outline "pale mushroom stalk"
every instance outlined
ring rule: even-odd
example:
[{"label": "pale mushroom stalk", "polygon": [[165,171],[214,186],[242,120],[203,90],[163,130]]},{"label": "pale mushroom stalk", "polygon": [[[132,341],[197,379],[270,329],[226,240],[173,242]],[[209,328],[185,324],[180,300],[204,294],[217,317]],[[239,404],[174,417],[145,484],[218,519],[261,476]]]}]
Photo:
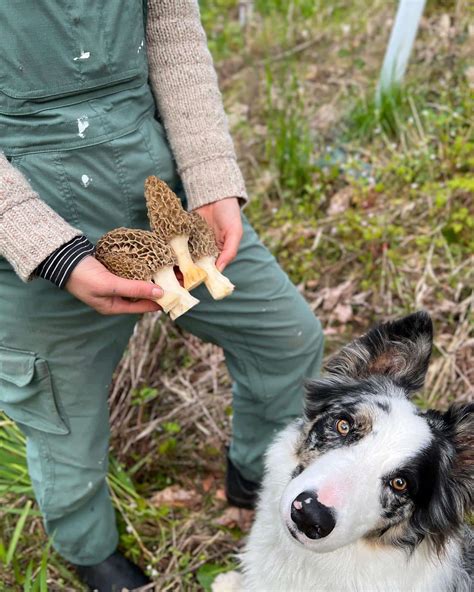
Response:
[{"label": "pale mushroom stalk", "polygon": [[194,297],[185,289],[180,285],[172,267],[164,267],[153,274],[153,281],[165,290],[166,286],[165,296],[161,300],[168,296],[170,303],[170,307],[164,312],[169,312],[171,320],[174,320],[199,303],[199,300]]},{"label": "pale mushroom stalk", "polygon": [[170,316],[174,320],[200,302],[180,285],[174,272],[174,267],[176,259],[170,247],[150,231],[117,228],[105,234],[97,243],[95,256],[100,261],[113,273],[123,278],[153,281],[163,289],[164,295],[160,298],[155,300]]},{"label": "pale mushroom stalk", "polygon": [[170,246],[176,256],[179,269],[183,275],[184,287],[188,290],[195,288],[205,280],[206,276],[205,271],[197,266],[193,261],[189,251],[188,240],[192,230],[192,219],[189,213],[184,210],[179,199],[165,183],[156,177],[150,175],[145,182],[145,196],[151,228],[162,239]]},{"label": "pale mushroom stalk", "polygon": [[194,263],[191,257],[188,244],[188,236],[181,235],[173,237],[168,243],[176,256],[179,268],[183,275],[184,285],[186,289],[190,290],[196,287],[206,280],[202,269]]},{"label": "pale mushroom stalk", "polygon": [[235,287],[230,280],[219,271],[215,265],[219,252],[215,239],[214,231],[200,215],[196,213],[192,213],[193,228],[190,240],[190,250],[196,265],[205,271],[207,276],[205,280],[205,284],[211,295],[216,300],[220,300],[230,295],[233,291]]},{"label": "pale mushroom stalk", "polygon": [[230,295],[234,291],[235,287],[230,280],[219,271],[216,266],[216,257],[209,255],[200,258],[195,261],[196,265],[206,272],[207,276],[205,280],[205,284],[213,299],[218,300],[222,299]]},{"label": "pale mushroom stalk", "polygon": [[[172,274],[176,280],[173,269],[168,268],[164,268],[153,275],[153,281],[163,289],[164,294],[161,298],[156,300],[156,301],[162,308],[165,313],[170,313],[180,302],[180,294],[176,291],[171,289],[173,286],[169,276]],[[186,294],[190,297],[190,293]],[[193,306],[198,303],[194,303]]]}]

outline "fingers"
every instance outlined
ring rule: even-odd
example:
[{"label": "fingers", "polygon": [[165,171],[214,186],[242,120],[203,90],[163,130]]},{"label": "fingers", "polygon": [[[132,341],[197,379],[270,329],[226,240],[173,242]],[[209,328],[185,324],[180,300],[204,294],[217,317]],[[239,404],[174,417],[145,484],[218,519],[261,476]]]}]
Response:
[{"label": "fingers", "polygon": [[117,276],[113,276],[113,281],[107,283],[106,287],[100,290],[96,297],[96,302],[94,308],[101,314],[106,315],[129,314],[139,314],[161,310],[161,308],[155,301],[163,296],[163,290],[158,286],[150,282],[135,280],[128,280]]},{"label": "fingers", "polygon": [[123,298],[127,298],[140,300],[144,299],[155,300],[161,298],[163,295],[163,290],[158,286],[150,282],[135,280],[129,280],[117,277],[115,281],[109,286],[107,291],[109,296],[119,296]]},{"label": "fingers", "polygon": [[242,229],[241,225],[236,225],[238,226],[234,227],[226,234],[223,248],[217,260],[216,265],[218,269],[222,272],[229,263],[236,257],[242,236]]},{"label": "fingers", "polygon": [[114,298],[109,300],[104,307],[104,302],[98,311],[99,312],[105,315],[128,314],[140,314],[148,312],[155,312],[162,309],[159,305],[151,300],[144,299],[133,302],[125,300],[121,298]]}]

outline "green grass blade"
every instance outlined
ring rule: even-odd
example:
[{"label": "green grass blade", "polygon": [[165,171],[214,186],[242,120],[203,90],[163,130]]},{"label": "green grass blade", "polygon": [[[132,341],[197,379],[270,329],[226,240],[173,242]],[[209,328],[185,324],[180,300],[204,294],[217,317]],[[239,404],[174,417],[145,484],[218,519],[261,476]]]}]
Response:
[{"label": "green grass blade", "polygon": [[47,579],[47,572],[50,549],[52,544],[52,539],[50,538],[42,554],[40,572],[39,578],[40,582],[40,592],[48,592]]},{"label": "green grass blade", "polygon": [[31,592],[32,581],[33,563],[34,562],[30,561],[27,567],[25,574],[24,588],[24,592]]},{"label": "green grass blade", "polygon": [[12,560],[27,518],[30,511],[32,505],[32,501],[28,500],[22,512],[18,521],[11,541],[8,550],[6,560],[6,566],[9,566]]}]

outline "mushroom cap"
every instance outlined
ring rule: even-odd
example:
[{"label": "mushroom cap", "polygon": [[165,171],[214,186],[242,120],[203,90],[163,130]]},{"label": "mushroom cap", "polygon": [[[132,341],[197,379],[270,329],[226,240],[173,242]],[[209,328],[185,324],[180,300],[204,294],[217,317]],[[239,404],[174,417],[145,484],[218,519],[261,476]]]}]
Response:
[{"label": "mushroom cap", "polygon": [[149,281],[153,274],[146,262],[132,257],[124,253],[115,252],[113,253],[103,253],[99,256],[96,254],[97,259],[111,272],[120,277],[127,279]]},{"label": "mushroom cap", "polygon": [[[164,267],[176,265],[176,258],[170,247],[159,237],[152,232],[139,229],[130,229],[121,227],[108,232],[101,237],[97,243],[95,255],[109,270],[118,275],[132,279],[144,279],[145,265],[148,270],[147,279],[151,277],[153,273]],[[130,277],[134,263],[137,276]]]},{"label": "mushroom cap", "polygon": [[145,186],[145,196],[151,228],[167,241],[176,236],[184,235],[189,236],[191,232],[192,223],[189,213],[184,210],[180,200],[167,184],[155,176],[150,176],[146,179]]},{"label": "mushroom cap", "polygon": [[219,253],[215,238],[215,235],[212,229],[202,217],[197,212],[192,212],[190,215],[192,219],[192,231],[189,240],[189,250],[194,260],[198,259],[204,256],[218,257]]}]

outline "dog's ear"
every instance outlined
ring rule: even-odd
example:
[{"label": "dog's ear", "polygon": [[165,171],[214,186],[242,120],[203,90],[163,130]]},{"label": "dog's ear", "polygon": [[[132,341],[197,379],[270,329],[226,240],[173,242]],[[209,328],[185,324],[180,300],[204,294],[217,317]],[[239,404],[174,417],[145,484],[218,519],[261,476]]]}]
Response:
[{"label": "dog's ear", "polygon": [[[412,524],[420,539],[428,536],[440,552],[444,549],[446,541],[455,534],[464,520],[466,514],[471,511],[474,503],[474,404],[454,404],[444,413],[430,409],[424,414],[434,434],[447,441],[439,447],[439,453],[430,452],[431,467],[436,473],[430,488],[429,503],[418,504],[412,517]],[[424,478],[424,488],[428,480]]]},{"label": "dog's ear", "polygon": [[474,501],[474,403],[468,404],[454,404],[449,407],[447,411],[443,414],[443,418],[449,438],[454,445],[455,453],[451,477],[458,486],[462,504],[464,511],[471,511]]},{"label": "dog's ear", "polygon": [[382,324],[372,329],[366,334],[347,345],[327,363],[326,370],[331,374],[354,379],[365,379],[372,375],[387,375],[397,384],[409,392],[420,389],[423,385],[431,354],[433,338],[433,328],[430,316],[425,311],[420,311],[393,322]]}]

